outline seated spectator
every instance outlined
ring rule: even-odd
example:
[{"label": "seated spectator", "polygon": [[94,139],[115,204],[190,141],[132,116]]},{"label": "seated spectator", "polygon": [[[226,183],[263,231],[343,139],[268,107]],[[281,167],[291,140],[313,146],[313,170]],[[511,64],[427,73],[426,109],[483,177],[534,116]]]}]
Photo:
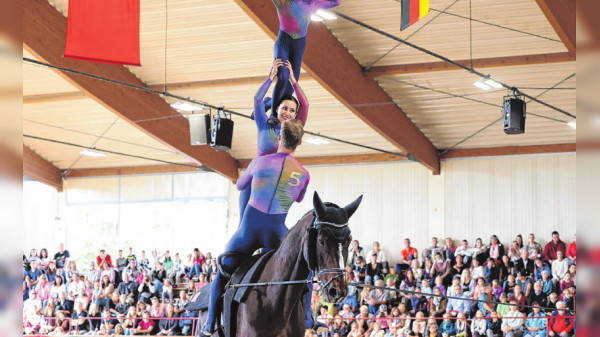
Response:
[{"label": "seated spectator", "polygon": [[[461,274],[460,279],[460,283],[463,289],[463,293],[464,293],[468,296],[473,292],[475,285],[477,281],[476,280],[472,278],[471,271],[470,269],[464,269]],[[484,282],[485,284],[485,280],[482,279]]]},{"label": "seated spectator", "polygon": [[51,296],[51,285],[48,281],[47,276],[43,274],[39,276],[39,282],[35,287],[36,292],[39,299],[42,303],[42,307],[45,307],[48,300]]},{"label": "seated spectator", "polygon": [[432,271],[433,263],[433,262],[430,258],[426,259],[424,263],[423,274],[422,279],[426,279],[429,280],[430,283],[433,283],[435,278],[435,277]]},{"label": "seated spectator", "polygon": [[472,262],[472,258],[475,252],[475,250],[469,247],[468,244],[468,240],[464,239],[463,239],[460,246],[457,248],[454,254],[456,256],[461,256],[462,258],[462,262],[468,267],[470,267]]},{"label": "seated spectator", "polygon": [[525,321],[524,337],[545,337],[547,332],[547,320],[544,313],[540,309],[538,302],[533,302],[532,305],[533,306],[532,311],[528,316],[529,318]]},{"label": "seated spectator", "polygon": [[540,280],[542,277],[541,273],[545,270],[547,271],[549,275],[551,275],[551,271],[549,267],[540,259],[536,259],[534,263],[534,279],[536,280]]},{"label": "seated spectator", "polygon": [[502,325],[502,321],[503,320],[498,317],[498,313],[494,312],[492,312],[490,318],[488,319],[487,326],[487,330],[486,332],[488,337],[501,337],[503,336]]},{"label": "seated spectator", "polygon": [[570,288],[568,288],[564,290],[558,300],[563,302],[567,305],[567,309],[570,310],[574,310],[574,307],[575,303],[573,294],[571,293],[571,289],[574,289],[574,287]]},{"label": "seated spectator", "polygon": [[436,254],[436,253],[440,252],[441,253],[442,252],[442,248],[438,246],[438,241],[437,237],[432,237],[431,242],[431,243],[427,248],[423,249],[422,254],[422,260],[425,261],[429,259],[434,259]]},{"label": "seated spectator", "polygon": [[492,283],[493,292],[497,299],[498,298],[501,297],[500,296],[504,291],[503,287],[502,287],[497,279],[493,279],[491,283]]},{"label": "seated spectator", "polygon": [[441,276],[437,276],[435,279],[434,283],[434,287],[439,287],[443,295],[447,293],[446,287],[443,285],[442,278]]},{"label": "seated spectator", "polygon": [[123,281],[119,284],[117,288],[117,292],[121,295],[126,295],[128,304],[133,304],[138,297],[137,292],[138,287],[137,283],[130,279],[129,273],[123,273]]},{"label": "seated spectator", "polygon": [[143,280],[143,283],[138,286],[138,300],[142,300],[142,297],[146,298],[150,298],[157,295],[155,287],[151,282],[149,277],[145,276]]},{"label": "seated spectator", "polygon": [[534,269],[534,265],[535,265],[534,261],[529,258],[529,253],[528,251],[524,249],[521,253],[520,258],[516,261],[515,265],[515,269],[520,272],[520,271],[525,270],[527,271],[529,275],[533,275]]},{"label": "seated spectator", "polygon": [[487,337],[487,322],[482,311],[478,310],[476,313],[475,318],[472,323],[471,328],[471,330],[472,336],[477,337]]},{"label": "seated spectator", "polygon": [[[355,316],[356,321],[357,325],[359,331],[362,331],[366,333],[370,333],[373,329],[374,315],[369,312],[369,307],[366,305],[362,305],[359,310],[359,314]],[[402,311],[401,307],[404,304],[400,304],[399,306],[401,313]],[[403,310],[406,310],[405,306]]]},{"label": "seated spectator", "polygon": [[552,240],[545,245],[544,252],[544,259],[550,263],[551,263],[558,258],[557,252],[560,251],[562,252],[564,257],[566,253],[566,247],[565,243],[561,240],[558,232],[553,230],[552,235]]},{"label": "seated spectator", "polygon": [[344,320],[345,322],[349,322],[352,320],[350,319],[354,317],[354,312],[356,309],[356,307],[353,308],[350,303],[344,303],[339,313]]},{"label": "seated spectator", "polygon": [[121,318],[125,317],[131,305],[127,302],[127,296],[123,294],[119,295],[117,294],[119,301],[116,305],[115,308],[116,314],[117,312],[117,317]]},{"label": "seated spectator", "polygon": [[54,329],[50,332],[47,334],[52,335],[61,335],[59,336],[67,335],[70,329],[71,324],[71,320],[66,316],[64,312],[60,311],[62,312],[58,312],[57,317],[55,321],[55,325]]},{"label": "seated spectator", "polygon": [[[169,279],[165,279],[164,282],[164,286],[163,284],[161,299],[163,303],[172,303],[173,301],[173,287]],[[168,302],[165,301],[167,298]]]},{"label": "seated spectator", "polygon": [[205,261],[205,256],[200,252],[201,251],[197,248],[194,249],[193,259],[193,263],[189,273],[188,276],[190,279],[195,278],[193,277],[199,278],[200,275],[202,270],[202,265],[203,265]]},{"label": "seated spectator", "polygon": [[537,249],[538,253],[542,251],[542,246],[538,243],[535,240],[535,236],[532,232],[528,237],[528,242],[524,245],[523,249],[528,251],[529,255],[533,255],[534,253],[534,249]]},{"label": "seated spectator", "polygon": [[502,256],[501,261],[499,265],[500,273],[500,278],[501,280],[505,280],[507,279],[509,275],[516,275],[513,261],[511,261],[507,255],[503,255],[505,256]]},{"label": "seated spectator", "polygon": [[162,294],[164,281],[167,279],[167,274],[162,263],[160,262],[156,262],[154,271],[152,273],[153,284],[158,295]]},{"label": "seated spectator", "polygon": [[377,254],[373,254],[370,256],[371,260],[370,262],[366,267],[366,272],[367,276],[371,277],[371,279],[375,281],[383,278],[383,266],[381,263],[377,262]]},{"label": "seated spectator", "polygon": [[[423,269],[420,267],[421,265],[417,259],[413,259],[410,263],[410,269],[411,269],[416,280],[419,282],[423,279]],[[391,268],[394,269],[396,268]]]},{"label": "seated spectator", "polygon": [[427,327],[427,319],[426,319],[424,314],[422,311],[418,311],[415,315],[415,319],[412,323],[412,329],[411,327],[412,334],[409,334],[409,336],[423,336]]},{"label": "seated spectator", "polygon": [[365,280],[367,269],[365,261],[363,257],[362,256],[358,256],[355,262],[355,266],[354,270],[355,278],[356,279],[360,282],[365,282]]},{"label": "seated spectator", "polygon": [[74,306],[77,306],[78,303],[81,303],[84,309],[87,313],[87,309],[90,301],[85,293],[84,289],[81,289],[79,293],[74,302]]},{"label": "seated spectator", "polygon": [[430,283],[428,279],[423,279],[421,283],[421,290],[424,296],[429,300],[432,297],[427,295],[434,293],[433,292],[433,288],[432,290]]},{"label": "seated spectator", "polygon": [[510,274],[507,279],[504,283],[503,287],[504,291],[509,297],[513,295],[514,289],[517,284],[516,285],[516,280],[514,275]]},{"label": "seated spectator", "polygon": [[80,276],[82,276],[81,275],[77,269],[75,261],[69,261],[68,266],[68,267],[65,271],[66,279],[69,284],[72,282],[73,282],[74,276],[76,274]]},{"label": "seated spectator", "polygon": [[100,277],[108,276],[109,278],[110,283],[114,285],[117,279],[116,276],[115,268],[114,268],[107,262],[103,262],[101,265]]},{"label": "seated spectator", "polygon": [[325,328],[329,327],[329,326],[333,320],[333,316],[328,313],[328,307],[325,305],[321,305],[320,310],[320,314],[316,317],[316,322],[319,327],[325,327]]},{"label": "seated spectator", "polygon": [[[413,296],[412,292],[414,292],[416,287],[418,284],[417,280],[414,277],[411,270],[410,269],[406,271],[406,277],[401,283],[399,289],[401,293],[401,294],[405,299],[410,300]],[[403,292],[405,291],[410,291],[408,292]]]},{"label": "seated spectator", "polygon": [[486,282],[482,279],[480,279],[477,281],[477,285],[473,288],[473,292],[470,294],[464,294],[467,296],[474,299],[479,299],[480,295],[484,292],[486,287]]},{"label": "seated spectator", "polygon": [[151,300],[151,305],[148,311],[149,311],[150,317],[155,318],[159,318],[163,316],[164,312],[164,307],[160,302],[157,297],[152,297]]},{"label": "seated spectator", "polygon": [[141,315],[142,316],[142,320],[140,320],[134,332],[136,336],[137,335],[151,335],[153,330],[154,330],[154,321],[150,319],[150,315],[148,311],[143,311]]},{"label": "seated spectator", "polygon": [[346,322],[343,319],[341,315],[336,315],[332,323],[329,327],[329,335],[332,336],[337,333],[340,336],[344,336],[347,334],[348,326]]},{"label": "seated spectator", "polygon": [[421,288],[416,286],[416,290],[415,288],[416,293],[411,299],[411,304],[412,310],[410,310],[411,316],[415,316],[418,312],[422,312],[424,314],[428,313],[428,307],[427,309],[428,304],[427,300],[423,295],[421,292]]},{"label": "seated spectator", "polygon": [[172,267],[168,273],[168,278],[170,279],[171,283],[172,284],[176,284],[181,281],[182,276],[184,276],[186,272],[185,273],[185,268],[183,262],[180,257],[178,252],[177,254],[176,252]]},{"label": "seated spectator", "polygon": [[[470,309],[470,303],[466,297],[462,293],[462,287],[459,285],[455,285],[454,288],[456,298],[451,298],[448,300],[447,311],[454,316],[461,312],[468,314]],[[443,334],[443,329],[441,329]]]},{"label": "seated spectator", "polygon": [[428,331],[426,335],[424,336],[431,337],[442,337],[442,335],[439,331],[438,328],[438,326],[435,321],[429,321],[428,324]]},{"label": "seated spectator", "polygon": [[493,258],[489,258],[486,263],[485,267],[484,268],[484,277],[487,284],[493,280],[500,280],[500,271],[496,264],[495,265],[495,261]]},{"label": "seated spectator", "polygon": [[75,308],[75,310],[71,316],[71,322],[72,330],[74,330],[76,334],[85,334],[89,326],[88,320],[85,318],[87,314],[84,310],[80,302]]},{"label": "seated spectator", "polygon": [[98,256],[96,258],[96,262],[99,267],[102,266],[105,262],[110,266],[108,267],[113,267],[112,259],[109,253],[108,255],[104,249],[101,249]]},{"label": "seated spectator", "polygon": [[566,252],[567,261],[569,265],[577,264],[576,263],[576,234],[574,234],[573,239],[573,240],[568,246]]},{"label": "seated spectator", "polygon": [[[455,290],[455,286],[459,285],[462,289],[462,285],[460,283],[460,276],[456,275],[455,275],[452,280],[452,283],[448,288],[446,292],[446,295],[451,297],[456,295]],[[463,293],[464,295],[464,292]]]},{"label": "seated spectator", "polygon": [[100,270],[98,269],[96,269],[96,263],[92,262],[90,262],[88,271],[86,271],[85,276],[86,280],[88,280],[92,283],[93,283],[100,280]]},{"label": "seated spectator", "polygon": [[90,319],[89,320],[88,332],[93,333],[100,331],[100,326],[102,321],[102,317],[100,312],[99,311],[97,306],[93,303],[91,303],[88,311],[87,315]]},{"label": "seated spectator", "polygon": [[564,258],[564,252],[560,250],[556,252],[556,259],[552,263],[551,267],[552,275],[552,281],[554,285],[555,289],[558,289],[559,283],[564,277],[567,273],[569,267],[567,262]]},{"label": "seated spectator", "polygon": [[100,289],[99,293],[95,297],[95,304],[98,306],[99,310],[103,310],[104,307],[108,306],[111,298],[111,296],[114,290],[114,286],[110,283],[108,275],[104,275],[101,280]]},{"label": "seated spectator", "polygon": [[368,257],[373,255],[374,254],[378,255],[377,256],[377,262],[382,264],[383,268],[387,270],[387,261],[385,253],[380,247],[380,246],[379,242],[375,241],[373,244],[373,249],[368,252],[366,256]]},{"label": "seated spectator", "polygon": [[522,336],[525,322],[524,318],[524,314],[518,310],[518,307],[514,304],[518,304],[516,300],[511,300],[509,303],[511,304],[510,308],[510,312],[508,313],[508,317],[502,319],[502,323],[501,328],[503,332],[505,337],[518,337]]},{"label": "seated spectator", "polygon": [[358,303],[355,295],[349,293],[338,305],[338,310],[342,312],[343,308],[347,306],[349,310],[350,311],[354,312],[356,310]]},{"label": "seated spectator", "polygon": [[360,246],[358,240],[353,240],[351,245],[349,246],[347,262],[347,265],[352,267],[353,269],[357,257],[360,256],[364,257],[363,247]]},{"label": "seated spectator", "polygon": [[181,318],[186,318],[188,319],[183,319],[179,321],[179,326],[181,330],[181,335],[186,336],[190,335],[192,327],[193,327],[193,321],[192,319],[196,317],[196,316],[195,312],[192,312],[188,310],[186,310],[181,314]]},{"label": "seated spectator", "polygon": [[499,302],[496,307],[496,311],[501,318],[506,316],[509,314],[510,310],[510,305],[508,301],[508,297],[507,297],[506,293],[502,293],[499,298]]},{"label": "seated spectator", "polygon": [[487,251],[487,247],[483,244],[483,242],[481,238],[477,238],[476,241],[474,248],[473,247],[474,252],[473,259],[475,259],[479,261],[480,265],[484,265],[486,260],[488,259]]},{"label": "seated spectator", "polygon": [[411,241],[407,237],[404,241],[404,248],[400,252],[400,262],[395,266],[398,272],[410,268],[410,264],[413,259],[418,259],[418,253],[417,248],[411,247]]},{"label": "seated spectator", "polygon": [[71,315],[72,307],[71,303],[66,297],[66,293],[60,291],[59,295],[58,300],[55,301],[55,312],[62,312],[66,315],[64,316],[69,316]]},{"label": "seated spectator", "polygon": [[576,283],[576,266],[577,265],[573,264],[569,266],[569,272],[571,280],[575,285]]},{"label": "seated spectator", "polygon": [[493,289],[490,283],[486,283],[483,288],[483,290],[477,298],[481,302],[478,302],[477,306],[480,311],[486,316],[490,315],[494,310],[496,299],[495,295],[493,293]]},{"label": "seated spectator", "polygon": [[179,330],[178,325],[178,320],[173,319],[177,317],[174,311],[174,305],[170,302],[166,307],[166,312],[162,316],[163,320],[162,318],[159,322],[159,329],[158,336],[172,336],[177,335]]},{"label": "seated spectator", "polygon": [[459,337],[467,337],[468,335],[468,325],[465,314],[464,313],[460,313],[457,315],[457,319],[455,323],[455,334],[452,336]]},{"label": "seated spectator", "polygon": [[496,235],[492,235],[490,239],[490,244],[488,248],[487,255],[488,257],[493,259],[494,263],[498,266],[500,265],[502,257],[505,255],[504,247],[500,242],[497,236]]},{"label": "seated spectator", "polygon": [[[369,294],[369,298],[367,302],[369,306],[369,313],[376,314],[379,310],[380,305],[388,303],[389,299],[389,291],[381,289],[372,289]],[[384,287],[382,279],[375,281],[375,286],[380,287]]]},{"label": "seated spectator", "polygon": [[517,284],[514,289],[514,293],[512,294],[513,295],[508,297],[508,301],[511,302],[515,301],[518,305],[518,310],[522,312],[525,312],[525,306],[527,302],[527,298],[522,291],[521,286]]},{"label": "seated spectator", "polygon": [[484,267],[480,264],[479,260],[475,259],[472,260],[471,271],[471,277],[474,279],[483,278],[485,279]]},{"label": "seated spectator", "polygon": [[543,257],[542,251],[541,249],[535,248],[534,247],[532,254],[531,252],[529,258],[535,261],[537,259],[541,259],[543,262],[544,255]]},{"label": "seated spectator", "polygon": [[574,319],[566,316],[572,315],[567,310],[566,304],[560,301],[556,303],[556,310],[552,312],[551,317],[548,321],[548,336],[552,337],[557,336],[572,336],[573,332],[574,324]]},{"label": "seated spectator", "polygon": [[133,335],[135,331],[136,325],[135,327],[135,322],[137,314],[137,311],[135,306],[130,306],[124,320],[122,320],[121,324],[125,332],[125,335]]},{"label": "seated spectator", "polygon": [[[350,325],[350,330],[348,333],[348,337],[363,337],[363,332],[364,332],[359,326],[357,322],[352,322]],[[316,333],[309,329],[305,335],[305,337],[317,337]]]},{"label": "seated spectator", "polygon": [[527,297],[531,291],[532,287],[532,282],[531,280],[529,271],[525,269],[519,271],[517,275],[516,284],[520,286],[525,296]]},{"label": "seated spectator", "polygon": [[123,269],[121,277],[123,279],[125,278],[125,274],[128,274],[130,280],[133,281],[137,281],[140,275],[141,275],[141,271],[138,267],[137,265],[137,261],[134,259],[128,259],[128,266],[124,269]]},{"label": "seated spectator", "polygon": [[450,270],[451,269],[450,265],[450,261],[443,259],[442,254],[438,252],[435,256],[435,261],[433,265],[431,270],[431,274],[435,277],[440,276],[444,285],[448,285],[451,283]]},{"label": "seated spectator", "polygon": [[439,287],[434,287],[433,294],[439,296],[432,296],[429,309],[429,316],[438,318],[443,316],[446,311],[448,300],[446,297],[441,297],[442,293]]},{"label": "seated spectator", "polygon": [[384,281],[385,284],[388,284],[388,280],[392,279],[393,284],[397,284],[399,281],[399,275],[394,267],[389,270],[389,273],[385,276]]},{"label": "seated spectator", "polygon": [[44,274],[42,270],[38,268],[38,265],[37,260],[32,260],[30,263],[31,270],[27,271],[25,274],[27,277],[28,275],[32,286],[35,286],[39,282],[38,277]]},{"label": "seated spectator", "polygon": [[506,255],[507,255],[512,262],[515,263],[521,258],[521,251],[517,241],[512,241],[510,246]]},{"label": "seated spectator", "polygon": [[450,237],[446,237],[448,238],[445,238],[444,244],[442,248],[445,258],[445,259],[451,263],[454,261],[454,254],[456,250],[456,248],[454,244],[454,242]]},{"label": "seated spectator", "polygon": [[528,297],[528,305],[533,305],[533,303],[537,303],[542,307],[546,307],[547,303],[547,299],[548,295],[542,292],[542,285],[541,281],[536,281],[533,286],[533,291],[531,291]]},{"label": "seated spectator", "polygon": [[547,270],[543,270],[541,274],[542,274],[542,277],[540,281],[542,284],[542,290],[545,294],[549,296],[553,291],[554,293],[554,282],[553,284],[551,277],[550,279],[550,274]]},{"label": "seated spectator", "polygon": [[456,333],[455,324],[450,320],[450,316],[451,317],[449,313],[445,313],[443,316],[443,320],[439,327],[443,337],[447,337],[452,336]]}]

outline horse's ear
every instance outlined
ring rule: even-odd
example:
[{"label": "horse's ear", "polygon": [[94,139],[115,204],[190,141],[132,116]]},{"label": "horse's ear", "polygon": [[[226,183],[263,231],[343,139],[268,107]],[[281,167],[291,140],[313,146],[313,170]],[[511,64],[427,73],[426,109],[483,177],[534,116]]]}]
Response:
[{"label": "horse's ear", "polygon": [[315,212],[316,210],[317,216],[321,219],[323,219],[326,215],[326,207],[325,205],[320,198],[317,192],[315,190],[313,198],[313,205]]},{"label": "horse's ear", "polygon": [[346,212],[349,218],[354,214],[361,202],[363,197],[363,195],[361,195],[354,201],[348,205],[344,207],[344,209]]}]

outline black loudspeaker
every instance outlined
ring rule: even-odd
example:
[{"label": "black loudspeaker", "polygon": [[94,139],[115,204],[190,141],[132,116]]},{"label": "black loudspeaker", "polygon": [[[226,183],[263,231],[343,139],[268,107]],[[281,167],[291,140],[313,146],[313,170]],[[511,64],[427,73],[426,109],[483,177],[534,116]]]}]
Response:
[{"label": "black loudspeaker", "polygon": [[524,100],[517,98],[508,96],[504,97],[503,112],[503,129],[506,134],[521,134],[525,132],[525,126],[526,104]]},{"label": "black loudspeaker", "polygon": [[230,150],[232,145],[232,141],[234,124],[233,120],[222,117],[221,113],[217,113],[213,119],[213,123],[211,145],[215,150],[223,151]]},{"label": "black loudspeaker", "polygon": [[188,117],[190,132],[190,137],[191,145],[207,145],[210,141],[210,118],[209,114],[189,114]]}]

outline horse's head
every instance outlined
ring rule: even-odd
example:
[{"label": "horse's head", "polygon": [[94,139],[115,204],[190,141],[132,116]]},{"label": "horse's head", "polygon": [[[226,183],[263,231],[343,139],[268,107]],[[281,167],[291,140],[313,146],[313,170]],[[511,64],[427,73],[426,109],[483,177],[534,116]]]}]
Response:
[{"label": "horse's head", "polygon": [[348,247],[351,241],[351,231],[348,225],[349,219],[354,213],[362,201],[362,196],[358,197],[355,201],[342,208],[332,203],[323,203],[316,192],[313,197],[314,219],[308,230],[308,240],[304,248],[304,254],[310,268],[322,283],[321,290],[325,301],[332,303],[338,303],[347,295],[347,283],[344,276],[344,270],[348,252]]}]

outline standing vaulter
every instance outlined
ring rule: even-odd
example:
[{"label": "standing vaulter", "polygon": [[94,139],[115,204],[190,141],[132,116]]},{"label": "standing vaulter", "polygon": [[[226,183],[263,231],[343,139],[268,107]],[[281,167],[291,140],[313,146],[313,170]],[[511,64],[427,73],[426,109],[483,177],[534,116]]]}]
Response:
[{"label": "standing vaulter", "polygon": [[222,302],[221,298],[227,279],[222,273],[231,275],[243,260],[251,256],[253,252],[262,247],[266,251],[278,248],[284,236],[288,230],[284,223],[289,209],[293,203],[302,201],[310,179],[308,171],[293,157],[296,147],[300,145],[304,131],[301,121],[293,119],[286,119],[281,126],[277,153],[256,157],[250,164],[247,169],[238,180],[236,185],[239,191],[251,185],[252,188],[250,198],[240,225],[225,247],[225,253],[219,256],[219,272],[211,284],[211,290],[207,322],[202,331],[205,336],[210,336],[215,329],[216,316],[221,312]]},{"label": "standing vaulter", "polygon": [[[273,91],[272,100],[265,99],[265,108],[267,112],[273,102],[276,107],[284,96],[289,96],[294,92],[289,80],[293,68],[293,75],[297,81],[299,78],[302,60],[306,45],[306,35],[311,16],[320,9],[326,9],[335,7],[339,5],[342,0],[272,0],[277,9],[280,25],[280,30],[274,45],[274,58],[284,61],[289,61],[291,65],[291,69],[282,69],[277,75],[278,79]],[[269,124],[277,124],[278,120],[276,115],[277,111],[273,111],[269,120]]]}]

